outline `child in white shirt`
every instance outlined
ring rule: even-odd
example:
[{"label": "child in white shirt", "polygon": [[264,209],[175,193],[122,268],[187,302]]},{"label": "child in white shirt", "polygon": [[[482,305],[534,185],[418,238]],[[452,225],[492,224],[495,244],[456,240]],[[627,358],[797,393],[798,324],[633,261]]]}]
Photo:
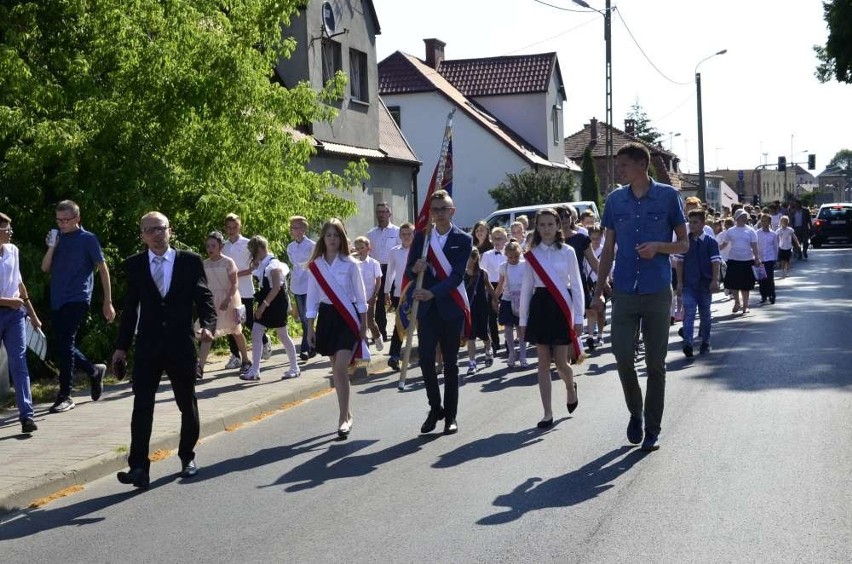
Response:
[{"label": "child in white shirt", "polygon": [[383,342],[379,328],[375,320],[376,301],[381,285],[382,272],[380,263],[369,255],[370,247],[370,240],[363,235],[354,239],[354,245],[358,262],[358,267],[363,281],[368,304],[367,321],[369,329],[373,337],[373,341],[378,351],[383,350]]}]

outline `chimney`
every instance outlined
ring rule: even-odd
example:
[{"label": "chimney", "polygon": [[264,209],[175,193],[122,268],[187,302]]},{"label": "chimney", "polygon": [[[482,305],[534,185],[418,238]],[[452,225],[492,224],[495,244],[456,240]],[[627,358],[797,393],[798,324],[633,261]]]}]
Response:
[{"label": "chimney", "polygon": [[590,145],[596,145],[598,138],[598,123],[597,119],[593,117],[590,122]]},{"label": "chimney", "polygon": [[627,118],[625,121],[625,133],[632,136],[635,136],[635,131],[636,123],[635,119]]},{"label": "chimney", "polygon": [[444,59],[444,47],[447,45],[442,41],[435,38],[430,38],[428,39],[424,39],[426,55],[425,60],[426,64],[430,67],[437,70],[437,68]]}]

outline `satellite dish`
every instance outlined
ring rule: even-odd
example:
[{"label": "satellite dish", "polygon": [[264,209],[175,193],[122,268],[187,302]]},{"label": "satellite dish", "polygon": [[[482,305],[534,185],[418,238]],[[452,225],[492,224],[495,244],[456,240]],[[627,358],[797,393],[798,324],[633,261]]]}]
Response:
[{"label": "satellite dish", "polygon": [[331,4],[327,2],[323,2],[321,10],[322,14],[323,28],[327,35],[330,36],[334,34],[336,29],[336,23],[334,13]]}]

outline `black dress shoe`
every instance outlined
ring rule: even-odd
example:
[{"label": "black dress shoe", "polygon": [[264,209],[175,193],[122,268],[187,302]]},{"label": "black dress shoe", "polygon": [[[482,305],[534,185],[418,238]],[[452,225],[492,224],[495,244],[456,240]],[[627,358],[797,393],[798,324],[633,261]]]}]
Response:
[{"label": "black dress shoe", "polygon": [[121,471],[117,473],[117,480],[123,484],[129,484],[141,489],[148,489],[150,481],[148,473],[144,470],[140,468],[135,468],[127,472]]},{"label": "black dress shoe", "polygon": [[684,354],[686,358],[692,358],[693,356],[693,346],[691,345],[685,344],[682,349]]},{"label": "black dress shoe", "polygon": [[545,429],[550,428],[553,424],[553,419],[551,416],[551,418],[544,420],[539,421],[537,424],[537,428],[541,429]]},{"label": "black dress shoe", "polygon": [[309,353],[306,351],[301,351],[299,355],[300,360],[305,361],[307,361],[309,358]]},{"label": "black dress shoe", "polygon": [[458,426],[455,420],[445,422],[444,435],[450,435],[454,434],[458,432]]},{"label": "black dress shoe", "polygon": [[183,466],[182,470],[180,473],[180,478],[190,478],[196,476],[198,472],[198,467],[193,459]]},{"label": "black dress shoe", "polygon": [[442,411],[438,411],[430,410],[425,421],[421,427],[421,433],[424,434],[429,433],[435,430],[438,421],[444,418],[444,415]]},{"label": "black dress shoe", "polygon": [[[571,414],[575,411],[578,406],[579,400],[578,396],[577,395],[577,399],[575,402],[571,402],[567,403],[567,407],[569,414]],[[577,383],[575,382],[573,386],[574,387],[575,395],[577,394]]]}]

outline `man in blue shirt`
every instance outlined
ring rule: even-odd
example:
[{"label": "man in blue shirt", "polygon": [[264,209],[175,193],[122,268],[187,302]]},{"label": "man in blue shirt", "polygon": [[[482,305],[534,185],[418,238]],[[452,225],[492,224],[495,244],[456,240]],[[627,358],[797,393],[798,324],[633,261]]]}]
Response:
[{"label": "man in blue shirt", "polygon": [[[667,347],[672,297],[672,275],[669,255],[686,252],[689,248],[682,203],[678,193],[672,186],[658,183],[648,176],[650,154],[642,144],[630,143],[618,150],[615,163],[618,176],[628,184],[611,192],[606,201],[602,223],[606,233],[598,274],[599,281],[591,307],[603,311],[602,295],[614,261],[611,334],[612,346],[630,417],[627,432],[628,439],[633,445],[642,442],[642,450],[650,451],[659,449],[659,436],[664,404]],[[644,339],[647,374],[647,390],[644,405],[645,438],[642,434],[643,398],[636,371],[633,342],[641,321]]]},{"label": "man in blue shirt", "polygon": [[718,243],[704,232],[706,219],[705,212],[699,208],[688,212],[689,236],[689,249],[687,253],[673,256],[677,279],[676,293],[683,297],[684,316],[682,333],[683,339],[683,352],[687,358],[691,358],[693,354],[694,323],[697,309],[700,317],[699,337],[701,341],[700,350],[701,355],[709,352],[710,342],[712,293],[719,291],[719,275],[721,258]]},{"label": "man in blue shirt", "polygon": [[111,288],[110,275],[97,237],[80,226],[80,210],[78,204],[65,199],[56,206],[57,233],[53,232],[48,235],[48,248],[42,262],[42,271],[51,273],[51,299],[52,323],[55,340],[55,351],[59,358],[60,373],[59,377],[60,389],[50,413],[67,412],[76,406],[71,398],[72,381],[75,368],[79,368],[90,377],[91,399],[96,402],[101,396],[106,368],[105,364],[94,364],[75,346],[76,335],[89,309],[93,288],[93,273],[96,268],[99,273],[103,291],[103,315],[110,324],[116,315],[111,300]]}]

